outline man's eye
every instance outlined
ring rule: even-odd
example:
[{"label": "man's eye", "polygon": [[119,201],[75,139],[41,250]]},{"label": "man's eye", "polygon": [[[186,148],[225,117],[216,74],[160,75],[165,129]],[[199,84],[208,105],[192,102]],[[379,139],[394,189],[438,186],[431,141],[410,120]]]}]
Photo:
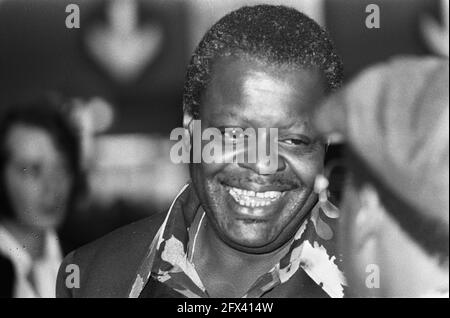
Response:
[{"label": "man's eye", "polygon": [[236,142],[245,138],[245,136],[242,130],[243,129],[228,129],[224,131],[223,134],[226,139],[230,141]]},{"label": "man's eye", "polygon": [[295,146],[308,145],[311,143],[307,140],[302,139],[290,138],[291,139],[285,139],[281,141],[287,144]]}]

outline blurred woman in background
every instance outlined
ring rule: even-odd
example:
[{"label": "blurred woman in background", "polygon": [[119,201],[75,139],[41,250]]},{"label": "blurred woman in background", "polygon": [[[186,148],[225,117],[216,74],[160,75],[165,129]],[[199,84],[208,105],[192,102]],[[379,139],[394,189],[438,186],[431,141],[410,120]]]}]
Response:
[{"label": "blurred woman in background", "polygon": [[66,214],[72,207],[81,185],[80,148],[77,136],[70,122],[62,111],[62,105],[48,98],[45,98],[31,102],[14,106],[6,110],[0,124],[0,297],[54,297],[57,273],[62,257],[61,247],[56,230],[65,218]]}]

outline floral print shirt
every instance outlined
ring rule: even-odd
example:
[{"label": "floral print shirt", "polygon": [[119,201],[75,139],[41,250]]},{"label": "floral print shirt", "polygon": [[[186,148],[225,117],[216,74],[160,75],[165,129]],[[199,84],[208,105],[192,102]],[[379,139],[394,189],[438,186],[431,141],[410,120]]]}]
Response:
[{"label": "floral print shirt", "polygon": [[[172,204],[166,217],[157,234],[149,246],[148,252],[139,269],[129,295],[131,297],[139,297],[149,280],[156,281],[185,297],[210,297],[188,255],[191,240],[195,241],[199,226],[205,215],[191,186],[186,184]],[[317,203],[296,233],[285,256],[270,271],[263,275],[255,282],[244,296],[251,298],[261,297],[274,288],[281,288],[299,271],[303,271],[330,297],[344,297],[345,278],[339,267],[341,259],[334,254],[333,230],[331,224],[335,223],[338,216],[338,209],[327,200],[326,204]]]}]

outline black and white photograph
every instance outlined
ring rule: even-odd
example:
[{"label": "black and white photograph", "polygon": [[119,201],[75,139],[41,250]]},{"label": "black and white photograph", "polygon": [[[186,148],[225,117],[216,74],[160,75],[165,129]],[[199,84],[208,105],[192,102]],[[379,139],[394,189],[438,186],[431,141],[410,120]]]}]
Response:
[{"label": "black and white photograph", "polygon": [[200,317],[215,314],[253,313],[262,314],[279,313],[296,304],[280,299],[305,298],[449,298],[449,0],[0,0],[0,298],[168,298],[172,301],[158,304],[168,314],[194,313]]}]

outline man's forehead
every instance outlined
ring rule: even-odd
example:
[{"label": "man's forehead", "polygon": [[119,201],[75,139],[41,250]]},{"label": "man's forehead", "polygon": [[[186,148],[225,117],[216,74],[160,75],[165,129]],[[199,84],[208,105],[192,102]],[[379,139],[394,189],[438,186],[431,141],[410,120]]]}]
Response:
[{"label": "man's forehead", "polygon": [[281,79],[285,78],[290,75],[301,73],[317,76],[324,75],[320,68],[318,67],[306,65],[301,65],[294,63],[280,62],[269,60],[266,58],[248,54],[244,54],[242,55],[234,55],[218,57],[214,60],[211,72],[212,78],[225,73],[228,71],[241,71],[242,73],[246,73],[250,71],[256,72],[257,71],[268,74],[274,77]]},{"label": "man's forehead", "polygon": [[231,87],[247,90],[276,91],[280,94],[288,94],[294,92],[298,92],[298,88],[320,87],[325,91],[324,75],[318,68],[301,66],[290,64],[280,64],[258,59],[250,57],[243,58],[235,57],[225,57],[217,59],[212,70],[210,85],[216,88]]},{"label": "man's forehead", "polygon": [[286,84],[287,78],[277,77],[270,75],[266,72],[257,70],[248,70],[243,76],[241,84],[243,92],[250,94],[257,94],[263,92],[281,95],[286,95],[295,93],[292,86]]},{"label": "man's forehead", "polygon": [[232,122],[246,123],[250,126],[256,122],[260,122],[259,128],[276,128],[282,131],[288,131],[292,129],[300,130],[306,133],[309,133],[313,131],[309,116],[306,114],[300,117],[291,117],[282,121],[273,122],[270,117],[269,113],[266,120],[261,113],[244,113],[240,112],[238,108],[233,108],[231,109],[226,109],[225,111],[214,113],[212,117],[213,117],[212,123],[215,123],[214,117],[217,118],[222,117],[220,121],[225,117],[225,120],[228,119]]},{"label": "man's forehead", "polygon": [[[298,69],[281,65],[269,65],[259,61],[232,59],[228,58],[220,61],[215,67],[211,81],[206,90],[203,102],[203,111],[210,113],[226,113],[235,107],[247,106],[247,111],[256,111],[263,116],[265,111],[270,113],[276,110],[291,112],[292,115],[304,112],[309,104],[313,104],[324,94],[324,85],[319,71],[308,69]],[[268,103],[272,103],[270,107],[260,107]]]}]

